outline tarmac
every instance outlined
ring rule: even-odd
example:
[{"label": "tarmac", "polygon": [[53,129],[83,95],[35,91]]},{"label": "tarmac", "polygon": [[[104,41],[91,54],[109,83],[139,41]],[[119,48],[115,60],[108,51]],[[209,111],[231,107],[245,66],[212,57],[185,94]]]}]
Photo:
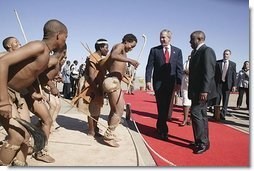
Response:
[{"label": "tarmac", "polygon": [[[121,123],[117,128],[116,131],[117,136],[121,139],[119,148],[110,147],[103,143],[102,137],[92,137],[87,135],[87,117],[84,112],[70,105],[70,100],[61,99],[61,110],[56,120],[59,127],[51,133],[49,140],[49,154],[55,159],[55,163],[47,163],[35,160],[30,154],[27,159],[28,166],[156,166],[156,164],[152,157],[141,136],[136,129],[135,124],[132,120],[126,120],[126,113],[122,116]],[[231,115],[226,117],[226,121],[217,121],[249,134],[249,111],[246,110],[245,99],[243,101],[243,105],[241,110],[232,110],[236,105],[238,94],[230,94],[229,111]],[[102,109],[98,125],[101,130],[101,135],[106,131],[107,125],[107,119],[110,108],[105,99],[105,103]],[[2,127],[0,127],[0,140],[4,139],[6,133]],[[36,122],[37,118],[31,114],[32,122]],[[213,115],[208,112],[209,117]]]}]

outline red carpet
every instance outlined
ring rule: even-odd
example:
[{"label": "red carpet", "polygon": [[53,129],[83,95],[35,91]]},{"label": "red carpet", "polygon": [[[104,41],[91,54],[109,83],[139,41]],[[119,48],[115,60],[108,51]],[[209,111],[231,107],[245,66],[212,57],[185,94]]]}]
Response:
[{"label": "red carpet", "polygon": [[[243,166],[247,167],[250,165],[249,161],[250,155],[249,151],[250,149],[249,145],[250,139],[250,135],[229,127],[217,122],[209,121],[209,133],[211,145],[209,150],[202,154],[193,154],[191,149],[188,145],[193,139],[192,126],[187,126],[181,127],[178,125],[183,119],[182,109],[175,107],[172,116],[173,121],[167,123],[169,128],[169,141],[167,142],[158,139],[156,131],[157,110],[154,96],[147,93],[146,92],[136,91],[134,95],[125,95],[125,102],[131,104],[132,115],[131,116],[136,123],[140,132],[145,140],[154,151],[167,160],[178,166]],[[151,151],[150,151],[155,161],[158,166],[168,166],[168,163],[164,161]]]}]

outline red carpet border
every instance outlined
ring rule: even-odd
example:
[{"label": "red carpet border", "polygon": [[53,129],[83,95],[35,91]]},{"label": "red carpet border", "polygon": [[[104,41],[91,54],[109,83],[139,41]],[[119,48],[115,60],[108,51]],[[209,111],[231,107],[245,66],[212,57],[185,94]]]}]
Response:
[{"label": "red carpet border", "polygon": [[[155,99],[155,96],[146,92],[136,91],[134,95],[125,95],[125,102],[131,104],[132,115],[131,116],[136,123],[140,132],[145,140],[154,151],[167,160],[178,166],[210,166],[212,167],[223,166],[227,167],[232,166],[249,167],[249,145],[250,139],[249,134],[247,134],[229,127],[218,122],[209,121],[209,132],[211,145],[209,150],[202,154],[193,154],[192,149],[188,145],[193,139],[192,126],[188,126],[180,127],[179,124],[183,120],[182,107],[174,107],[171,122],[167,122],[169,129],[169,141],[167,142],[159,139],[156,131],[157,111]],[[159,157],[150,151],[155,161],[158,166],[168,166],[168,164]]]}]

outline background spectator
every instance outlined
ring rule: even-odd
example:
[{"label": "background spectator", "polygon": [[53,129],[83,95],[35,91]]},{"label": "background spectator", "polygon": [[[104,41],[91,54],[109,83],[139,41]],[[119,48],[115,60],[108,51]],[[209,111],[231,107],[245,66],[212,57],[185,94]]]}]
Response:
[{"label": "background spectator", "polygon": [[249,61],[245,61],[244,63],[241,71],[239,71],[237,82],[238,92],[239,90],[239,95],[237,101],[237,107],[234,109],[239,110],[240,108],[240,107],[242,104],[243,96],[245,92],[246,94],[246,100],[247,110],[249,110]]}]

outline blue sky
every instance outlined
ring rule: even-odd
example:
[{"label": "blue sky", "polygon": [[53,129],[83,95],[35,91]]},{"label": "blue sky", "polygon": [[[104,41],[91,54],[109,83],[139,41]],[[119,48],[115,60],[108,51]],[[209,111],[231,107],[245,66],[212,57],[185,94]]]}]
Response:
[{"label": "blue sky", "polygon": [[[16,0],[0,0],[0,20],[1,26],[0,41],[9,36],[15,36],[20,40],[21,44],[26,44],[14,12],[15,8],[18,13],[28,40],[41,40],[43,35],[42,28],[46,21],[50,19],[57,19],[63,22],[68,28],[69,33],[67,41],[68,47],[68,59],[72,61],[76,59],[82,63],[88,54],[85,49],[81,46],[80,41],[88,44],[93,51],[96,39],[103,38],[108,39],[110,48],[115,44],[121,42],[123,36],[128,33],[133,33],[138,39],[138,43],[134,50],[127,55],[136,60],[143,43],[142,34],[147,35],[147,43],[140,60],[140,66],[137,71],[137,76],[143,76],[145,72],[145,68],[150,48],[159,45],[159,34],[162,29],[167,28],[173,32],[172,44],[182,49],[184,61],[192,50],[189,43],[189,35],[196,30],[203,30],[206,34],[206,44],[214,49],[216,53],[217,59],[221,59],[224,49],[231,49],[232,53],[231,60],[237,63],[237,72],[241,69],[242,65],[245,60],[249,60],[250,53],[249,40],[249,4],[248,0],[152,0],[112,0],[108,1],[102,0],[48,0],[40,1],[24,0],[20,1]],[[0,51],[5,51],[1,45]]]}]

